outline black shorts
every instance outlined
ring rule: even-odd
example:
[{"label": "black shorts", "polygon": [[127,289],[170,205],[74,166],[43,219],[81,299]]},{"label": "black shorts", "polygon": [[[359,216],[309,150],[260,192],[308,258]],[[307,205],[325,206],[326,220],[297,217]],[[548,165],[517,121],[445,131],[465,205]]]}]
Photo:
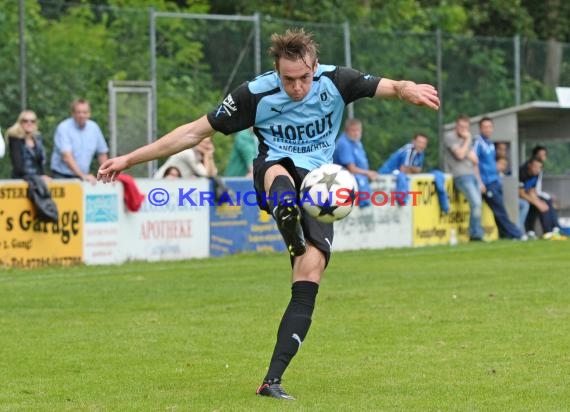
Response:
[{"label": "black shorts", "polygon": [[[264,177],[267,170],[272,166],[278,164],[284,167],[293,179],[295,184],[297,202],[300,206],[300,198],[299,193],[302,182],[304,178],[309,171],[305,169],[296,167],[290,158],[284,158],[277,161],[272,161],[266,162],[260,161],[254,163],[254,186],[257,196],[258,207],[263,210],[271,214],[264,195]],[[325,265],[328,265],[330,258],[334,232],[333,229],[333,223],[323,223],[318,221],[306,213],[303,207],[300,207],[302,216],[301,223],[305,239],[323,253],[325,260]]]}]

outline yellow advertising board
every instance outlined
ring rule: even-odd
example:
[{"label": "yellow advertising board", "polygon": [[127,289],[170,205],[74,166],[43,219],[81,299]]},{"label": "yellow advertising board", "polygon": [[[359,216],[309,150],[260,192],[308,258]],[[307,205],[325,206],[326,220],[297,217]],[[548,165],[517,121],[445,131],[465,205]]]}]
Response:
[{"label": "yellow advertising board", "polygon": [[57,223],[47,222],[41,222],[36,219],[33,206],[27,195],[27,183],[20,181],[0,181],[0,267],[31,268],[52,265],[69,265],[81,263],[83,254],[83,196],[81,184],[77,182],[58,181],[54,180],[47,185],[58,208],[59,218]]},{"label": "yellow advertising board", "polygon": [[[417,204],[412,206],[413,246],[449,244],[455,242],[467,242],[469,238],[469,205],[463,195],[454,191],[451,175],[445,177],[445,186],[450,202],[450,213],[443,213],[440,208],[434,177],[426,174],[411,177],[410,191],[422,192],[417,197]],[[494,240],[498,238],[498,232],[494,220],[492,212],[484,202],[483,207],[482,225],[485,233],[485,240]]]}]

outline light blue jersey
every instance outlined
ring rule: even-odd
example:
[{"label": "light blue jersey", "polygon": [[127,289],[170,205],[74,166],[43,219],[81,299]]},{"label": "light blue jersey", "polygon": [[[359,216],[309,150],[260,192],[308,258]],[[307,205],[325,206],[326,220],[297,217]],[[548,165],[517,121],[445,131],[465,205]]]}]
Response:
[{"label": "light blue jersey", "polygon": [[360,98],[374,97],[380,78],[347,68],[319,64],[315,73],[311,89],[302,101],[293,101],[286,93],[277,72],[273,71],[264,74],[232,91],[217,109],[208,114],[208,120],[214,129],[228,135],[254,125],[254,131],[259,140],[259,152],[258,159],[267,162],[290,158],[297,167],[311,170],[323,164],[332,163],[336,137],[342,122],[344,106]]}]

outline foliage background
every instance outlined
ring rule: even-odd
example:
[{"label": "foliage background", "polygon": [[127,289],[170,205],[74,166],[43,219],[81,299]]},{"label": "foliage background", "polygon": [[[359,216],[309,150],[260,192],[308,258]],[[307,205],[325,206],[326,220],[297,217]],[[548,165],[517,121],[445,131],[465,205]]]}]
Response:
[{"label": "foliage background", "polygon": [[[38,112],[49,154],[55,125],[69,114],[69,104],[74,98],[85,97],[92,102],[93,116],[108,137],[108,98],[107,85],[109,80],[146,80],[150,79],[149,50],[149,10],[198,13],[261,15],[262,50],[267,50],[270,33],[294,26],[303,26],[314,33],[321,47],[321,62],[344,65],[343,22],[350,23],[352,66],[363,71],[397,79],[406,78],[435,84],[437,80],[437,30],[441,30],[443,120],[450,123],[459,112],[475,115],[515,105],[514,64],[514,36],[519,34],[521,49],[521,98],[523,103],[534,100],[554,100],[554,85],[570,85],[570,2],[551,0],[541,2],[516,0],[482,2],[465,0],[446,2],[398,0],[245,1],[200,0],[196,1],[100,0],[71,3],[59,0],[25,0],[25,29],[27,52],[28,107]],[[250,22],[220,22],[169,18],[157,20],[157,42],[158,136],[213,109],[227,91],[255,75],[251,34],[254,25]],[[366,145],[372,167],[377,167],[398,147],[408,141],[416,130],[431,136],[427,167],[437,166],[438,114],[394,101],[365,101],[355,103],[355,115],[364,121]],[[18,0],[0,0],[0,125],[4,131],[14,122],[20,110],[18,27]],[[553,145],[547,172],[562,173],[569,169],[570,145]],[[220,137],[216,137],[218,167],[223,171],[233,139]],[[7,157],[0,161],[0,179],[9,177],[10,163]],[[261,71],[271,69],[271,61],[264,54]],[[241,53],[244,58],[236,68]]]}]

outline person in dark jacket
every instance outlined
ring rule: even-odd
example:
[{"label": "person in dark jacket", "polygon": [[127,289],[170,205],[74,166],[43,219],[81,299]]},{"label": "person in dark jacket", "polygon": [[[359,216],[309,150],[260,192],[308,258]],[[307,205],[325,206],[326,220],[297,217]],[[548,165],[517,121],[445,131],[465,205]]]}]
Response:
[{"label": "person in dark jacket", "polygon": [[15,124],[10,127],[6,132],[6,136],[12,165],[12,178],[19,179],[23,179],[27,176],[40,176],[46,181],[50,179],[45,173],[44,164],[45,166],[46,155],[42,140],[42,136],[38,128],[38,119],[35,112],[29,110],[21,111]]}]

